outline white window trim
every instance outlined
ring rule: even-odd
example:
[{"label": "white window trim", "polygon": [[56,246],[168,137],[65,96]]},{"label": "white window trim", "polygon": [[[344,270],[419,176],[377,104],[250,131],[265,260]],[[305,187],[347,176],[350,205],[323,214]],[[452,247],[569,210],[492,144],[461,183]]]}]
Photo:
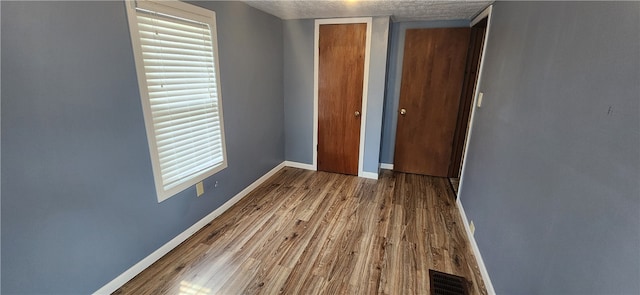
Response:
[{"label": "white window trim", "polygon": [[[215,12],[204,8],[178,1],[165,1],[141,0],[133,1],[127,0],[125,2],[136,68],[138,83],[142,105],[148,142],[154,177],[157,198],[159,203],[207,178],[224,169],[228,166],[224,128],[222,94],[220,78],[217,29]],[[143,8],[154,11],[175,13],[178,9],[180,14],[186,18],[202,22],[210,25],[213,47],[215,79],[216,79],[220,132],[223,158],[222,163],[194,176],[187,180],[169,189],[164,189],[157,146],[155,138],[155,130],[153,126],[152,114],[144,69],[144,64],[136,15],[136,7]]]}]

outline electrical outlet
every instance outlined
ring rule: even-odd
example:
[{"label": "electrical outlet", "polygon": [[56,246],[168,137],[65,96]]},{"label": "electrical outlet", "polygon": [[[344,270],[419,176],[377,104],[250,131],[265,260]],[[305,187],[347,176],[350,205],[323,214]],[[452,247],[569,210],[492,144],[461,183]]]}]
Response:
[{"label": "electrical outlet", "polygon": [[197,196],[200,197],[204,192],[204,188],[202,180],[200,183],[199,181],[196,185]]},{"label": "electrical outlet", "polygon": [[475,227],[473,221],[471,221],[469,225],[470,230],[472,235],[474,235],[475,229]]},{"label": "electrical outlet", "polygon": [[215,181],[214,186],[214,188],[217,188],[218,186],[218,181]]}]

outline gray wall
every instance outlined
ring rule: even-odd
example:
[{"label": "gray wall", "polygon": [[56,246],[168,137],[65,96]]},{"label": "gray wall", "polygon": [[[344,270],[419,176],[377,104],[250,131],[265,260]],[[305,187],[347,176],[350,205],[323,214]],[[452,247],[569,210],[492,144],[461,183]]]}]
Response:
[{"label": "gray wall", "polygon": [[475,237],[493,283],[498,294],[640,294],[640,14],[640,3],[544,2],[535,3],[497,2],[494,9],[480,90],[484,92],[483,106],[476,111],[460,196],[468,216],[476,225]]},{"label": "gray wall", "polygon": [[[205,195],[196,199],[195,189],[191,188],[159,204],[156,198],[124,2],[8,2],[2,1],[2,50],[1,55],[2,87],[2,158],[1,175],[2,213],[2,294],[88,294],[101,287],[218,207],[284,159],[283,68],[282,21],[238,2],[196,3],[217,11],[221,78],[229,167],[205,181]],[[219,187],[212,187],[217,179]]]},{"label": "gray wall", "polygon": [[314,19],[305,19],[301,20],[283,20],[284,60],[284,78],[285,138],[285,159],[289,161],[311,164],[313,160],[313,114],[314,102],[313,98],[314,76]]},{"label": "gray wall", "polygon": [[371,58],[369,68],[368,93],[365,134],[364,166],[363,171],[378,173],[380,156],[383,113],[384,106],[385,82],[387,71],[387,48],[389,44],[389,17],[374,17],[372,24],[371,49]]},{"label": "gray wall", "polygon": [[[283,20],[285,60],[284,72],[285,104],[285,130],[286,134],[285,153],[286,160],[309,164],[313,163],[313,98],[314,20]],[[382,118],[384,100],[389,21],[389,17],[373,17],[372,29],[371,58],[369,72],[368,103],[365,132],[364,171],[374,173],[378,172]]]},{"label": "gray wall", "polygon": [[405,22],[396,22],[391,25],[388,66],[384,107],[384,117],[382,129],[382,133],[380,159],[380,163],[393,163],[394,158],[395,138],[397,123],[397,113],[399,101],[405,38],[405,33],[407,29],[420,28],[436,28],[459,27],[469,27],[469,20],[451,20],[449,21],[427,21]]}]

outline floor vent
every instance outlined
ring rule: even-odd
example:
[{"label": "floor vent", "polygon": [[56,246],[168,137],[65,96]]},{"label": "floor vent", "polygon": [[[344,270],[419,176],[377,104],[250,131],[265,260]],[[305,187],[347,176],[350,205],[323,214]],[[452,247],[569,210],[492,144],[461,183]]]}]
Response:
[{"label": "floor vent", "polygon": [[440,272],[433,270],[429,270],[430,283],[431,295],[468,295],[467,287],[465,278],[462,277]]}]

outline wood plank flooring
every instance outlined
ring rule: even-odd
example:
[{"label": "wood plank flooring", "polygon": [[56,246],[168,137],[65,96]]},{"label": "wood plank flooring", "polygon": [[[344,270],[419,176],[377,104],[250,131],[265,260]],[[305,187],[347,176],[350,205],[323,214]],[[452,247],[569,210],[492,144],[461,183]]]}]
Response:
[{"label": "wood plank flooring", "polygon": [[468,241],[447,179],[400,173],[384,170],[379,180],[365,179],[346,175],[309,171],[286,167],[240,201],[231,208],[119,289],[113,294],[413,294],[429,294],[428,270],[432,269],[466,277],[471,294],[487,294]]},{"label": "wood plank flooring", "polygon": [[460,182],[459,183],[459,178],[449,178],[449,181],[453,190],[455,195],[458,195],[459,186]]}]

